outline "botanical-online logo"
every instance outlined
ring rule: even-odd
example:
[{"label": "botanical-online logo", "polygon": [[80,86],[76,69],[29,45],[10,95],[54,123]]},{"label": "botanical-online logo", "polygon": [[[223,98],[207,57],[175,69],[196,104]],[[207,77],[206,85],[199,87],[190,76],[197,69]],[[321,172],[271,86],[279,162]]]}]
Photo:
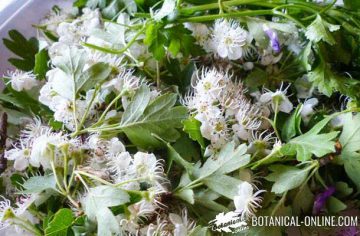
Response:
[{"label": "botanical-online logo", "polygon": [[231,211],[227,213],[222,212],[217,215],[216,215],[215,219],[209,222],[209,228],[213,231],[230,233],[234,233],[249,229],[248,225],[243,217],[240,216],[242,215],[233,211]]}]

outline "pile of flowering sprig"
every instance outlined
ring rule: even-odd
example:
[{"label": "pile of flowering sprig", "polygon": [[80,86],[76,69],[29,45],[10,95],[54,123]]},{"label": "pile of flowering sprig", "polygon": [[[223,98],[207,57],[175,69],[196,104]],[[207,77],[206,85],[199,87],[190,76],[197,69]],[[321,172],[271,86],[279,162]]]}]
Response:
[{"label": "pile of flowering sprig", "polygon": [[[59,233],[63,235],[160,235],[191,236],[215,234],[208,225],[228,214],[246,221],[258,215],[283,215],[292,216],[345,214],[347,208],[358,204],[356,191],[359,187],[360,119],[358,105],[360,83],[357,79],[359,64],[359,47],[353,43],[358,39],[360,20],[356,4],[346,3],[345,8],[331,3],[288,1],[242,1],[232,0],[217,3],[201,4],[194,1],[165,0],[163,4],[133,1],[75,1],[73,9],[54,8],[36,27],[40,37],[27,39],[14,30],[3,43],[18,57],[8,60],[17,68],[4,75],[5,88],[0,96],[0,113],[7,113],[0,119],[0,145],[0,171],[4,189],[0,203],[1,234],[48,235]],[[247,235],[267,233],[267,228],[248,228]],[[280,227],[272,230],[279,235],[287,231]],[[232,231],[225,226],[216,230],[221,233]],[[353,227],[348,232],[358,232]]]}]

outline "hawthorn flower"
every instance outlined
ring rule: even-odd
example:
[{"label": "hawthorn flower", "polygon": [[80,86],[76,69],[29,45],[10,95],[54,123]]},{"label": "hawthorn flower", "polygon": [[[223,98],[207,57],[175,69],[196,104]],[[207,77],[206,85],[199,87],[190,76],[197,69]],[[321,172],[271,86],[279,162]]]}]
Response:
[{"label": "hawthorn flower", "polygon": [[264,49],[262,52],[260,63],[262,65],[267,66],[272,65],[277,63],[281,60],[282,56],[282,53],[277,54],[279,55],[274,55],[271,48],[269,49]]},{"label": "hawthorn flower", "polygon": [[30,224],[35,224],[40,221],[27,211],[27,210],[31,204],[35,201],[35,196],[21,196],[16,204],[16,207],[12,207],[10,201],[4,197],[0,195],[1,200],[0,201],[0,221],[1,219],[0,228],[0,235],[22,235],[29,236],[33,235],[33,232],[30,232],[17,225],[18,220],[15,220],[15,218],[21,219],[22,221],[32,223]]},{"label": "hawthorn flower", "polygon": [[277,142],[277,138],[272,135],[275,133],[269,133],[268,130],[264,130],[266,131],[260,132],[253,131],[251,136],[248,141],[249,141],[248,153],[254,154],[255,153],[264,153],[268,152],[267,148],[273,144]]},{"label": "hawthorn flower", "polygon": [[314,112],[314,108],[319,102],[317,98],[311,98],[305,101],[301,110],[301,116],[305,122],[308,122],[311,116]]},{"label": "hawthorn flower", "polygon": [[[124,57],[120,57],[116,55],[107,54],[100,51],[98,51],[88,48],[86,48],[87,54],[88,54],[88,58],[86,66],[83,68],[86,69],[94,64],[101,62],[106,63],[115,68],[117,68],[121,69]],[[98,43],[89,42],[88,40],[88,43],[90,43],[98,45]]]},{"label": "hawthorn flower", "polygon": [[236,135],[243,140],[247,140],[251,137],[249,136],[251,135],[249,131],[254,130],[258,130],[261,124],[261,122],[258,118],[259,114],[259,111],[256,106],[255,106],[251,104],[247,101],[243,99],[240,102],[239,110],[238,111],[235,115],[235,117],[237,121],[237,123],[232,126],[233,129]]},{"label": "hawthorn flower", "polygon": [[204,96],[210,96],[214,98],[218,98],[220,94],[220,93],[225,86],[226,84],[226,80],[229,80],[228,75],[223,73],[219,71],[214,68],[215,69],[202,69],[200,77],[198,76],[196,81],[193,81],[192,86],[196,92],[197,93]]},{"label": "hawthorn flower", "polygon": [[264,104],[271,104],[272,109],[276,112],[279,111],[286,113],[290,113],[293,109],[293,105],[290,101],[286,95],[288,87],[283,90],[282,89],[282,84],[280,89],[273,92],[269,90],[260,96],[259,101]]},{"label": "hawthorn flower", "polygon": [[227,58],[231,60],[236,60],[246,56],[249,52],[249,45],[251,44],[252,38],[249,33],[240,26],[239,22],[232,20],[222,19],[215,21],[211,44],[213,49],[219,56],[223,58]]},{"label": "hawthorn flower", "polygon": [[14,162],[14,166],[15,170],[22,171],[26,169],[28,167],[30,158],[31,151],[21,139],[20,141],[20,145],[18,146],[14,146],[14,148],[9,150],[5,151],[5,158],[9,160],[13,160]]},{"label": "hawthorn flower", "polygon": [[136,221],[146,219],[155,213],[157,206],[152,203],[145,200],[142,200],[138,202],[129,206],[128,209],[130,213],[130,219],[134,221]]},{"label": "hawthorn flower", "polygon": [[254,194],[254,187],[249,183],[245,181],[238,186],[238,193],[234,198],[234,204],[236,209],[235,212],[241,213],[242,217],[246,218],[255,214],[257,208],[261,207],[260,204],[262,200],[262,199],[263,198],[258,196],[262,193],[266,191],[264,190],[259,190],[255,189],[256,191]]},{"label": "hawthorn flower", "polygon": [[158,180],[163,178],[163,168],[159,161],[156,158],[154,154],[151,154],[142,152],[138,152],[134,155],[133,160],[133,166],[134,170],[137,175],[138,178],[145,178],[152,182],[156,182]]},{"label": "hawthorn flower", "polygon": [[211,32],[209,28],[204,24],[198,23],[185,23],[184,26],[192,32],[192,36],[194,37],[198,44],[202,46],[207,52],[210,52],[211,50],[210,46],[211,40],[210,42],[211,36]]},{"label": "hawthorn flower", "polygon": [[57,10],[53,10],[40,22],[42,26],[45,26],[47,30],[55,32],[57,28],[60,23],[72,18],[73,16],[73,15],[70,9],[55,9]]},{"label": "hawthorn flower", "polygon": [[128,174],[129,168],[131,165],[133,161],[132,157],[131,157],[130,153],[126,152],[122,152],[118,154],[110,157],[108,163],[107,162],[108,169],[113,175],[116,183],[117,182],[118,183],[125,180],[131,176],[127,176]]},{"label": "hawthorn flower", "polygon": [[62,158],[56,155],[56,147],[59,147],[67,142],[66,138],[60,133],[51,133],[49,134],[44,134],[34,139],[30,156],[30,164],[35,167],[43,166],[46,169],[51,169],[51,162],[53,161],[56,166],[62,165]]},{"label": "hawthorn flower", "polygon": [[41,119],[37,117],[36,117],[26,124],[24,129],[20,131],[22,132],[20,134],[21,140],[25,143],[31,144],[33,140],[34,139],[44,134],[47,134],[51,132],[51,128],[47,126],[43,125]]},{"label": "hawthorn flower", "polygon": [[122,101],[126,108],[126,106],[128,102],[128,98],[126,97],[132,97],[135,93],[138,88],[145,82],[138,77],[133,75],[133,71],[131,70],[126,70],[119,74],[114,78],[108,82],[104,83],[103,88],[108,89],[113,89],[117,92],[125,92],[124,96],[122,97]]},{"label": "hawthorn flower", "polygon": [[82,14],[83,13],[79,19],[80,20],[82,21],[81,30],[83,30],[86,35],[90,35],[93,31],[93,30],[101,27],[101,15],[99,9],[97,9],[93,10],[89,8],[85,8],[83,9],[82,10]]},{"label": "hawthorn flower", "polygon": [[174,225],[173,235],[176,236],[185,236],[189,235],[191,231],[195,228],[195,222],[192,221],[188,219],[187,212],[186,210],[183,210],[181,216],[177,214],[171,213],[169,214],[169,218],[170,222]]},{"label": "hawthorn flower", "polygon": [[10,72],[5,76],[3,77],[10,79],[9,83],[10,82],[13,89],[19,92],[25,90],[29,90],[38,85],[39,85],[39,83],[36,79],[36,76],[32,73],[34,72],[23,72],[19,70],[15,70],[15,71]]}]

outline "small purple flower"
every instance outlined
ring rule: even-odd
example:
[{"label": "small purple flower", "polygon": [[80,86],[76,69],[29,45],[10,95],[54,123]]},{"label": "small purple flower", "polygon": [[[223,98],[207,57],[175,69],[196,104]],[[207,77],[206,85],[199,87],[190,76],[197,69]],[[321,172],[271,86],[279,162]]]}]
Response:
[{"label": "small purple flower", "polygon": [[336,187],[333,186],[329,187],[324,191],[320,193],[315,196],[315,199],[313,207],[313,214],[316,215],[320,213],[320,212],[323,208],[324,207],[327,200],[330,197],[335,193],[335,188]]},{"label": "small purple flower", "polygon": [[359,231],[358,231],[357,227],[353,226],[348,226],[350,227],[347,227],[343,229],[340,230],[337,234],[337,236],[354,236],[358,235]]},{"label": "small purple flower", "polygon": [[276,31],[272,29],[268,26],[265,24],[264,23],[263,28],[264,32],[266,33],[270,40],[270,43],[272,48],[275,53],[279,53],[281,52],[281,48],[277,33]]}]

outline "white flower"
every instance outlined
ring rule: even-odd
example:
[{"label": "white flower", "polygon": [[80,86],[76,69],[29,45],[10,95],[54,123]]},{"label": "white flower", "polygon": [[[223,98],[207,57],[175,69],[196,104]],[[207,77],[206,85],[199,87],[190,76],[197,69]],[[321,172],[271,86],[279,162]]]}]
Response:
[{"label": "white flower", "polygon": [[171,213],[169,215],[170,222],[174,225],[173,235],[176,236],[185,236],[189,235],[189,234],[195,226],[195,223],[192,221],[188,219],[186,210],[183,210],[181,216],[177,214]]},{"label": "white flower", "polygon": [[212,46],[214,50],[219,56],[223,58],[227,58],[231,60],[236,60],[242,58],[248,54],[248,47],[251,43],[252,39],[249,33],[240,26],[238,22],[231,20],[220,19],[215,22],[214,27],[212,39]]},{"label": "white flower", "polygon": [[3,77],[10,79],[11,85],[13,89],[19,92],[25,90],[29,90],[38,85],[39,84],[37,80],[36,81],[36,76],[31,72],[23,72],[19,70],[16,70],[8,73],[9,74]]},{"label": "white flower", "polygon": [[114,174],[115,179],[117,183],[128,179],[132,176],[127,176],[128,172],[129,172],[129,168],[133,161],[131,155],[127,152],[123,152],[109,158],[109,162],[107,164],[109,171]]},{"label": "white flower", "polygon": [[154,214],[157,207],[157,206],[152,203],[145,200],[141,200],[141,201],[129,206],[128,209],[130,213],[130,219],[132,220],[143,219],[148,217]]},{"label": "white flower", "polygon": [[211,96],[213,98],[218,98],[220,94],[220,93],[225,86],[226,82],[229,78],[227,74],[222,73],[222,72],[215,69],[215,68],[211,69],[207,69],[203,68],[201,72],[201,76],[197,75],[197,80],[192,82],[192,86],[196,92],[197,93],[201,95]]},{"label": "white flower", "polygon": [[18,147],[16,146],[12,149],[5,151],[5,158],[9,160],[14,160],[14,168],[19,171],[23,171],[24,170],[28,167],[29,163],[31,150],[27,147],[26,147],[24,143],[20,140],[20,146]]},{"label": "white flower", "polygon": [[239,102],[239,109],[237,113],[236,112],[235,117],[238,123],[233,125],[233,129],[236,135],[243,140],[248,140],[250,137],[250,133],[249,131],[253,130],[257,130],[260,128],[261,122],[258,118],[259,116],[259,109],[254,105],[250,103],[247,100],[243,99]]},{"label": "white flower", "polygon": [[102,27],[101,26],[101,15],[99,9],[92,10],[89,8],[85,8],[81,10],[83,13],[79,19],[82,21],[82,25],[81,30],[85,33],[83,34],[90,35],[93,31],[94,29]]},{"label": "white flower", "polygon": [[67,142],[66,138],[60,133],[52,133],[50,134],[45,134],[40,136],[35,139],[34,139],[31,152],[30,159],[30,164],[35,167],[39,167],[41,165],[46,169],[51,169],[51,162],[54,161],[55,166],[58,166],[62,164],[62,156],[58,158],[56,151],[56,147],[58,147],[63,144]]},{"label": "white flower", "polygon": [[269,154],[266,152],[268,152],[267,148],[272,144],[277,143],[277,138],[272,135],[275,133],[268,133],[268,130],[266,130],[262,132],[252,132],[252,136],[250,137],[248,141],[249,141],[248,153],[254,154],[255,153],[260,153],[265,152],[265,154]]},{"label": "white flower", "polygon": [[20,136],[24,143],[31,144],[34,138],[38,137],[44,134],[48,134],[51,132],[51,128],[42,124],[42,122],[39,117],[38,119],[37,117],[33,119],[30,122],[26,124],[24,129],[22,130],[21,131]]},{"label": "white flower", "polygon": [[247,217],[252,216],[256,213],[256,208],[262,207],[260,205],[262,198],[258,196],[265,191],[266,190],[257,190],[254,194],[254,187],[249,183],[245,181],[238,186],[238,193],[234,198],[234,204],[236,209],[235,212],[241,213],[243,217],[247,218]]},{"label": "white flower", "polygon": [[75,21],[70,23],[66,22],[63,22],[59,24],[56,31],[59,37],[59,42],[70,45],[79,43],[84,35],[82,31],[80,29],[77,23],[77,21]]},{"label": "white flower", "polygon": [[288,87],[283,90],[282,89],[283,84],[282,86],[281,84],[281,88],[275,92],[273,92],[269,90],[267,90],[267,92],[261,95],[259,101],[264,104],[268,104],[270,103],[273,110],[275,111],[277,105],[278,112],[279,111],[281,111],[285,113],[289,113],[291,112],[293,108],[293,104],[290,101],[286,95],[286,94]]},{"label": "white flower", "polygon": [[[96,63],[102,62],[111,65],[111,66],[116,68],[120,68],[122,64],[123,58],[116,55],[113,55],[105,53],[87,48],[86,47],[87,54],[88,52],[88,57],[87,64],[84,68],[84,70]],[[88,40],[88,43],[93,43],[91,44],[99,45],[98,43],[90,42]]]},{"label": "white flower", "polygon": [[313,84],[309,81],[307,76],[305,74],[304,76],[299,78],[295,81],[294,85],[296,89],[296,96],[300,99],[306,99],[311,97],[313,93],[314,89],[314,88]]},{"label": "white flower", "polygon": [[184,23],[185,28],[190,29],[188,30],[192,31],[192,35],[195,39],[199,45],[200,45],[208,52],[212,51],[211,50],[210,45],[211,44],[210,40],[211,36],[211,32],[209,28],[204,24],[198,23]]},{"label": "white flower", "polygon": [[117,155],[119,153],[125,152],[126,150],[124,145],[116,136],[109,141],[108,146],[107,155]]},{"label": "white flower", "polygon": [[271,47],[270,48],[263,50],[263,54],[261,56],[260,64],[266,66],[278,63],[280,61],[282,57],[282,53],[279,53],[281,54],[275,56],[273,55],[273,51]]},{"label": "white flower", "polygon": [[57,28],[60,23],[72,18],[72,14],[71,9],[55,9],[57,10],[53,10],[39,23],[44,26],[45,26],[47,30],[54,31],[56,31]]},{"label": "white flower", "polygon": [[2,221],[0,224],[0,235],[5,235],[9,236],[14,235],[20,235],[29,236],[34,234],[27,231],[15,224],[16,223],[13,219],[14,215],[19,218],[22,218],[22,220],[27,221],[32,224],[36,224],[40,221],[27,211],[30,206],[35,200],[35,196],[20,196],[18,202],[16,202],[16,208],[11,207],[11,202],[4,197],[0,195],[1,200],[0,201],[0,220]]},{"label": "white flower", "polygon": [[133,75],[133,71],[132,70],[128,70],[123,72],[118,75],[113,79],[107,82],[103,85],[103,88],[113,88],[117,91],[120,92],[125,90],[126,91],[130,94],[134,94],[135,91],[140,87],[142,83],[141,79]]},{"label": "white flower", "polygon": [[311,99],[307,99],[304,103],[301,110],[301,116],[305,122],[308,122],[310,118],[310,117],[314,112],[313,108],[319,103],[318,99],[316,98],[309,98]]},{"label": "white flower", "polygon": [[154,154],[152,154],[141,152],[137,152],[134,156],[133,163],[133,167],[138,178],[145,178],[152,182],[163,178],[163,168],[159,161],[156,158]]}]

